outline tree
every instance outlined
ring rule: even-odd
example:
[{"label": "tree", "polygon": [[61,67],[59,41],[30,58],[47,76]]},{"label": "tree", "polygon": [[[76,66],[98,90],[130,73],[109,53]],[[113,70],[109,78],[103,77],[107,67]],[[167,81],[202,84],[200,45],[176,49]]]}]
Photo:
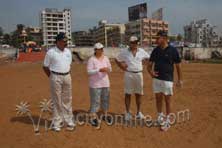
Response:
[{"label": "tree", "polygon": [[178,34],[177,37],[177,41],[183,41],[183,36],[180,34]]},{"label": "tree", "polygon": [[19,48],[24,41],[23,37],[21,37],[22,31],[24,30],[25,26],[26,25],[20,24],[19,25],[18,23],[17,28],[16,30],[12,32],[11,41],[11,43],[14,47]]},{"label": "tree", "polygon": [[3,36],[3,30],[1,26],[0,29],[0,36]]},{"label": "tree", "polygon": [[3,39],[3,44],[6,44],[11,45],[11,36],[8,34],[4,34]]},{"label": "tree", "polygon": [[170,43],[171,42],[175,42],[176,41],[176,37],[174,36],[169,36]]},{"label": "tree", "polygon": [[25,27],[25,25],[21,24],[17,24],[17,30],[16,31],[20,34],[21,34]]}]

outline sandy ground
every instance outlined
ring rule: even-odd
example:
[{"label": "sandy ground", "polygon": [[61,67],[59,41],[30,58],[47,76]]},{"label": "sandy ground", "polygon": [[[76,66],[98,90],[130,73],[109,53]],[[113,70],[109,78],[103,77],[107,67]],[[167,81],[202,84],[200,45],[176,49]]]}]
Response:
[{"label": "sandy ground", "polygon": [[[0,123],[0,148],[34,148],[45,147],[49,148],[74,147],[91,147],[100,148],[109,147],[107,148],[115,147],[140,148],[144,147],[161,148],[199,147],[204,148],[220,148],[222,145],[222,91],[222,65],[212,64],[183,64],[184,78],[184,88],[181,90],[175,88],[175,95],[173,98],[173,111],[176,112],[189,108],[191,115],[191,120],[174,125],[168,132],[160,132],[157,127],[130,127],[113,125],[109,126],[103,123],[101,130],[97,130],[88,125],[78,126],[74,132],[70,132],[63,130],[59,133],[51,131],[47,132],[44,129],[44,123],[40,123],[40,135],[35,135],[33,131],[33,127],[28,117],[16,117],[15,105],[22,101],[28,101],[31,105],[29,108],[32,112],[35,121],[36,123],[40,112],[38,107],[40,101],[50,96],[48,80],[41,68],[41,63],[13,63],[15,64],[0,65],[0,87],[1,93],[0,98],[0,110],[1,114]],[[80,112],[87,112],[89,108],[88,80],[84,64],[72,64],[72,70],[73,92],[73,109],[75,113]],[[113,71],[110,76],[111,82],[111,91],[110,112],[114,114],[120,114],[124,113],[123,82],[123,73],[113,63]],[[143,98],[143,102],[142,109],[144,113],[155,117],[155,102],[151,87],[151,80],[147,73],[148,72],[144,72],[145,90],[145,94]],[[133,97],[131,108],[133,114],[136,110],[135,101]]]}]

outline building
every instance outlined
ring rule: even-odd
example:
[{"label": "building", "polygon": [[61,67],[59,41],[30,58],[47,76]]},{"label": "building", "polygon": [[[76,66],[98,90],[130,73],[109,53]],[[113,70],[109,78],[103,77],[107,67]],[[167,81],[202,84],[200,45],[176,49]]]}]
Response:
[{"label": "building", "polygon": [[197,45],[199,44],[200,45],[203,47],[214,47],[218,46],[219,42],[219,37],[215,29],[216,29],[216,27],[209,23],[210,22],[206,19],[201,19],[203,20],[192,21],[188,26],[187,24],[184,28],[184,38],[185,42],[193,43]]},{"label": "building", "polygon": [[40,17],[41,21],[41,25],[43,37],[43,44],[46,46],[53,46],[55,42],[55,38],[58,33],[62,32],[66,33],[67,36],[69,40],[67,45],[71,45],[72,44],[71,39],[72,39],[71,34],[71,10],[69,9],[65,9],[62,11],[52,8],[54,9],[51,9],[47,8],[41,12],[41,16]]},{"label": "building", "polygon": [[43,44],[42,35],[42,31],[40,27],[27,27],[26,30],[27,34],[31,37],[32,41],[36,42],[38,45],[42,45]]},{"label": "building", "polygon": [[114,47],[114,46],[116,47],[121,45],[125,43],[125,26],[126,25],[117,23],[115,24],[111,23],[107,23],[107,21],[105,20],[103,20],[99,22],[98,26],[93,29],[93,34],[94,42],[99,42],[105,45],[105,47],[111,46]]},{"label": "building", "polygon": [[133,35],[138,37],[140,41],[141,44],[147,46],[151,46],[156,44],[157,35],[158,31],[163,30],[169,32],[169,27],[168,22],[161,20],[157,20],[146,18],[138,20],[134,21],[133,21],[126,23],[126,30],[125,32],[126,36],[125,40],[127,41],[127,44],[131,35],[132,36]]},{"label": "building", "polygon": [[73,32],[72,35],[74,43],[76,46],[93,46],[94,44],[93,34],[92,30],[88,30],[90,31],[81,31]]}]

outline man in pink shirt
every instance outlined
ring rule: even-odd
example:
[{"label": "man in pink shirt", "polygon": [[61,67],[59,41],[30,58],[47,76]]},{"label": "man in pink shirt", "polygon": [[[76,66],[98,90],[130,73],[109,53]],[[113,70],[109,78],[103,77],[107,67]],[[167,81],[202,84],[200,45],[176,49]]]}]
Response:
[{"label": "man in pink shirt", "polygon": [[110,93],[109,89],[110,87],[110,83],[108,75],[108,73],[112,71],[111,65],[109,59],[104,55],[103,48],[104,46],[100,43],[96,43],[94,48],[95,52],[93,56],[88,60],[87,69],[87,71],[89,75],[89,79],[90,97],[90,109],[91,117],[92,117],[90,121],[91,125],[96,127],[99,128],[99,123],[96,114],[98,111],[100,107],[100,102],[102,103],[101,106],[102,109],[105,114],[107,122],[110,123],[110,118],[108,118],[107,113],[109,106],[109,99]]}]

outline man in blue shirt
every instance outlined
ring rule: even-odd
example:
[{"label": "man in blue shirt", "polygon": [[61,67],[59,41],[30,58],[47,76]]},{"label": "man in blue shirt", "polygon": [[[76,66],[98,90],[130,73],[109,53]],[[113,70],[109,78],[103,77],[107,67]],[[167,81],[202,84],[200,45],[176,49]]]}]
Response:
[{"label": "man in blue shirt", "polygon": [[[174,64],[176,67],[178,77],[178,81],[176,83],[177,86],[182,87],[182,78],[181,63],[181,59],[178,52],[176,48],[173,47],[168,44],[168,36],[167,32],[163,31],[159,31],[157,35],[158,36],[157,43],[158,46],[152,51],[148,66],[148,71],[151,76],[153,79],[153,90],[155,94],[156,98],[156,103],[158,115],[157,122],[161,125],[161,129],[165,131],[170,128],[170,123],[171,103],[171,97],[173,94],[173,84]],[[166,105],[166,120],[164,120],[164,115],[162,111],[162,106],[163,98],[164,98]]]}]

